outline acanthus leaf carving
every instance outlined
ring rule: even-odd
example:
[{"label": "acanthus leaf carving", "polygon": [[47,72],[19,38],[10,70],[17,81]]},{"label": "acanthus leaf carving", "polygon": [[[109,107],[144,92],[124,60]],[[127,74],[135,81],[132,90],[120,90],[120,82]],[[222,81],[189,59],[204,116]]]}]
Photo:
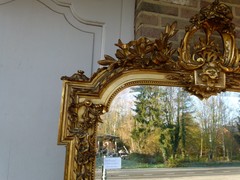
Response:
[{"label": "acanthus leaf carving", "polygon": [[115,45],[119,47],[116,52],[117,59],[114,59],[113,57],[106,55],[104,60],[98,61],[99,65],[108,66],[108,71],[112,71],[118,68],[138,68],[142,69],[149,68],[161,68],[161,64],[164,64],[173,61],[172,56],[176,50],[172,48],[172,44],[168,41],[177,33],[176,25],[178,24],[175,22],[170,25],[166,24],[165,31],[160,34],[160,38],[152,41],[144,37],[140,38],[137,40],[130,41],[129,43],[125,44],[120,40]]}]

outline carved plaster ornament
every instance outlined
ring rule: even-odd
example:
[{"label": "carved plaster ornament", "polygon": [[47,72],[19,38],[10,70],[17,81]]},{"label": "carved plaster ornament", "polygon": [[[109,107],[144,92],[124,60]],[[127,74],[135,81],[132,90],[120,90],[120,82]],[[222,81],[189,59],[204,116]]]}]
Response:
[{"label": "carved plaster ornament", "polygon": [[[159,85],[184,87],[187,91],[201,98],[207,98],[211,96],[227,90],[240,92],[240,81],[239,56],[235,38],[234,25],[232,22],[233,16],[230,8],[217,0],[215,0],[212,4],[200,10],[200,12],[190,19],[190,25],[186,27],[186,31],[179,47],[177,50],[173,48],[170,39],[177,34],[176,22],[166,26],[165,30],[160,34],[160,38],[152,41],[144,37],[137,40],[133,40],[126,44],[119,40],[117,44],[116,59],[105,54],[105,59],[98,61],[101,66],[90,78],[85,76],[83,70],[78,72],[69,77],[63,75],[63,88],[60,119],[58,143],[66,145],[67,149],[64,180],[95,180],[96,144],[97,125],[102,122],[101,118],[101,114],[107,112],[112,100],[118,92],[125,88],[136,85]],[[199,39],[195,39],[197,35],[201,35]],[[179,54],[176,60],[176,52]]]}]

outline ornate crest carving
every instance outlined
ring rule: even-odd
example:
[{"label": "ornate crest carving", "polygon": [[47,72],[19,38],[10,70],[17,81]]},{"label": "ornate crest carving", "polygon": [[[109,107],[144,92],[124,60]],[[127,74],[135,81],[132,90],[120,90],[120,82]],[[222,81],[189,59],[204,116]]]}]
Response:
[{"label": "ornate crest carving", "polygon": [[118,92],[127,87],[134,85],[140,85],[145,84],[183,87],[188,91],[202,99],[206,98],[226,90],[236,91],[240,91],[240,78],[239,55],[235,40],[234,24],[232,22],[233,16],[230,8],[216,0],[212,4],[200,10],[200,12],[190,19],[190,25],[186,27],[185,34],[177,50],[173,48],[170,39],[177,34],[176,22],[166,26],[165,30],[160,34],[160,38],[153,41],[144,37],[124,44],[120,39],[117,44],[116,59],[105,54],[105,59],[98,61],[101,66],[90,78],[85,76],[83,70],[78,72],[69,77],[66,76],[62,77],[63,83],[63,90],[59,131],[59,144],[67,144],[67,154],[65,172],[65,180],[78,180],[83,179],[93,180],[95,176],[95,161],[96,131],[98,123],[102,122],[100,115],[107,111],[110,104],[113,98]]},{"label": "ornate crest carving", "polygon": [[[205,8],[201,9],[200,13],[191,18],[190,21],[192,24],[186,28],[186,33],[178,50],[179,56],[178,62],[182,68],[186,70],[193,71],[194,75],[194,80],[190,86],[185,89],[201,98],[207,98],[220,92],[226,90],[226,73],[235,72],[239,71],[239,63],[238,50],[236,47],[234,25],[231,21],[232,21],[233,17],[232,13],[229,7],[224,4],[220,3],[217,0]],[[195,35],[203,30],[205,36],[202,38],[191,47],[190,41]],[[220,40],[214,37],[214,33],[218,33],[220,38]],[[222,50],[220,46],[218,42],[222,43]]]}]

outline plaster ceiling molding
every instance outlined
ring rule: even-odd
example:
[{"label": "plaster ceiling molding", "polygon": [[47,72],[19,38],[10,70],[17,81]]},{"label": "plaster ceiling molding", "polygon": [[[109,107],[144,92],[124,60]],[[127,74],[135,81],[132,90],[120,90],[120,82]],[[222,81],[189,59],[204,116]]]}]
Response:
[{"label": "plaster ceiling molding", "polygon": [[77,13],[73,9],[71,0],[36,0],[41,3],[47,7],[51,10],[64,16],[64,17],[69,24],[70,25],[80,31],[86,33],[91,34],[93,38],[93,45],[92,50],[93,48],[92,63],[92,68],[91,72],[93,73],[99,66],[97,62],[98,60],[102,58],[104,53],[103,51],[104,47],[103,32],[104,23],[99,22],[89,21],[78,16],[76,16]]},{"label": "plaster ceiling molding", "polygon": [[15,1],[16,0],[0,0],[0,5],[1,5]]}]

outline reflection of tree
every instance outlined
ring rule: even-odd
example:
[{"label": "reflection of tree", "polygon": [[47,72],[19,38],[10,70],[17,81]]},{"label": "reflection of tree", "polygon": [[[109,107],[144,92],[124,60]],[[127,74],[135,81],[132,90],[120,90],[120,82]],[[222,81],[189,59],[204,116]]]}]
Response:
[{"label": "reflection of tree", "polygon": [[229,159],[229,154],[231,147],[229,143],[229,124],[235,116],[232,112],[236,111],[229,105],[229,93],[224,93],[226,94],[221,94],[217,96],[213,96],[206,100],[201,101],[198,105],[198,110],[197,114],[198,120],[201,126],[201,140],[200,157],[207,156],[209,160],[215,160],[220,157],[224,159]]},{"label": "reflection of tree", "polygon": [[98,134],[102,135],[105,134],[109,134],[119,136],[126,146],[131,147],[133,147],[132,138],[131,140],[130,136],[133,126],[133,121],[132,117],[133,117],[132,113],[133,113],[131,109],[133,105],[133,97],[131,93],[129,93],[129,89],[125,89],[119,94],[121,95],[116,96],[111,105],[109,112],[105,114],[102,116],[103,122],[103,124],[100,124],[98,130]]},{"label": "reflection of tree", "polygon": [[[235,142],[236,140],[237,146],[239,148],[235,148],[238,149],[238,153],[240,153],[240,110],[238,110],[238,115],[236,119],[236,125],[235,132],[233,129],[233,135]],[[238,104],[240,105],[240,100],[238,100]]]},{"label": "reflection of tree", "polygon": [[141,153],[145,152],[144,151],[144,147],[145,148],[149,147],[147,146],[146,145],[149,140],[148,137],[154,132],[159,125],[157,124],[159,124],[158,120],[162,118],[163,114],[161,113],[162,109],[161,110],[161,105],[158,99],[161,94],[158,87],[156,86],[139,86],[131,89],[136,93],[135,98],[136,98],[134,111],[135,113],[134,119],[135,121],[134,129],[132,131],[132,137],[135,142],[137,146],[137,151]]},{"label": "reflection of tree", "polygon": [[155,136],[158,136],[160,149],[162,153],[164,160],[167,161],[170,157],[175,158],[181,142],[181,151],[184,158],[186,155],[186,125],[188,120],[189,122],[192,118],[191,113],[191,102],[188,94],[182,90],[178,88],[170,88],[151,86],[141,86],[132,89],[136,94],[135,109],[136,114],[134,117],[135,121],[135,127],[131,134],[133,138],[137,143],[139,147],[139,151],[143,151],[146,144],[149,136],[155,133]]},{"label": "reflection of tree", "polygon": [[240,116],[237,123],[236,121],[237,127],[237,131],[234,135],[234,137],[237,143],[240,145]]},{"label": "reflection of tree", "polygon": [[99,126],[98,134],[109,134],[119,136],[123,143],[133,152],[148,154],[161,154],[165,160],[177,157],[187,158],[188,157],[193,158],[200,157],[211,160],[230,159],[239,151],[236,142],[238,138],[237,136],[235,122],[239,112],[237,103],[230,105],[229,92],[216,97],[214,96],[206,100],[201,101],[195,97],[190,95],[179,88],[148,86],[138,86],[127,89],[121,93],[121,96],[117,96],[112,103],[110,109],[109,113],[105,114],[103,118],[104,123]]}]

